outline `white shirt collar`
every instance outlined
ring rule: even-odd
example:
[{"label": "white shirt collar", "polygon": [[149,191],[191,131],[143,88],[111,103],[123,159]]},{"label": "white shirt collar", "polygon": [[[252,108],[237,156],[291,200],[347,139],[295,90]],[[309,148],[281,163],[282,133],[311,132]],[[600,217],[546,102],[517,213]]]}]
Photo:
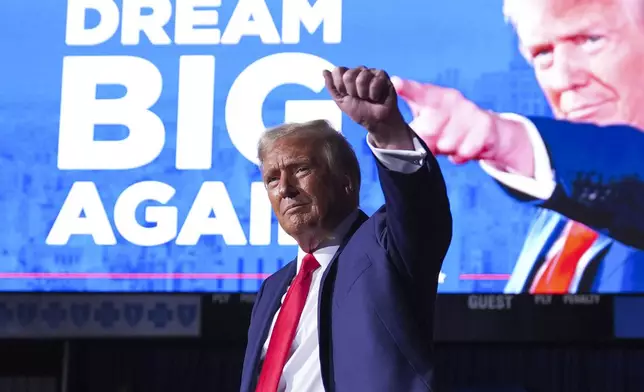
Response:
[{"label": "white shirt collar", "polygon": [[[333,232],[334,239],[328,242],[312,253],[320,264],[322,270],[324,270],[332,260],[340,246],[344,238],[348,233],[352,225],[358,217],[359,211],[357,210],[348,215],[337,227]],[[307,253],[298,247],[297,264],[297,272],[300,269],[303,258]]]}]

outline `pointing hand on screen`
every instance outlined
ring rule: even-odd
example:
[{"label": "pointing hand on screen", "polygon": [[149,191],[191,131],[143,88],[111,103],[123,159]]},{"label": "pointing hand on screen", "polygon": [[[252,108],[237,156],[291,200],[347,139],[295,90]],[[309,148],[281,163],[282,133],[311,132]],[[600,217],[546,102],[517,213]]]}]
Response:
[{"label": "pointing hand on screen", "polygon": [[502,118],[497,114],[482,109],[466,98],[458,90],[393,77],[392,82],[399,96],[408,103],[414,117],[410,126],[436,155],[447,155],[452,162],[459,164],[474,160],[483,160],[502,169],[510,169],[515,172],[531,177],[534,171],[533,152],[527,132],[522,123]]}]

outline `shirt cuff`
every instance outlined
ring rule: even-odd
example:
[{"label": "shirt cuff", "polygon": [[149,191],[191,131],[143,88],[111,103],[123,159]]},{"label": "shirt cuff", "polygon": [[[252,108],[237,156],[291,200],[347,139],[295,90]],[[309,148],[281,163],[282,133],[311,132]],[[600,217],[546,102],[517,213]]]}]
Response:
[{"label": "shirt cuff", "polygon": [[427,152],[416,136],[413,136],[413,142],[415,150],[398,150],[382,149],[374,147],[370,140],[369,135],[367,135],[367,143],[378,161],[389,170],[409,174],[416,172],[419,168],[423,166]]},{"label": "shirt cuff", "polygon": [[513,189],[540,200],[548,200],[554,192],[556,185],[548,152],[544,142],[536,126],[527,118],[513,113],[503,113],[499,115],[503,118],[520,122],[525,126],[529,136],[533,150],[534,162],[534,177],[528,177],[495,168],[490,164],[480,160],[480,165],[485,172],[506,186]]}]

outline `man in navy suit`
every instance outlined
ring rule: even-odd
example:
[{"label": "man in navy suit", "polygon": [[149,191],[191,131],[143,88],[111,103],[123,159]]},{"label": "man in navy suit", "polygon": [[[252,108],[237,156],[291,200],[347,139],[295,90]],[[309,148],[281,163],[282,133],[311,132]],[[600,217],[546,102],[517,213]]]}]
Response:
[{"label": "man in navy suit", "polygon": [[387,74],[380,70],[339,67],[324,74],[327,89],[341,110],[368,131],[367,141],[375,156],[386,203],[373,216],[367,217],[359,208],[360,171],[355,154],[346,139],[323,121],[284,125],[264,133],[258,148],[264,182],[274,211],[282,228],[298,242],[299,249],[297,258],[267,279],[261,286],[252,313],[240,391],[352,392],[433,391],[433,318],[439,271],[451,240],[452,220],[443,177],[435,159],[405,122],[397,107],[397,95]]},{"label": "man in navy suit", "polygon": [[542,208],[532,226],[505,291],[511,293],[643,292],[644,288],[644,88],[644,0],[504,0],[504,14],[513,23],[520,41],[520,50],[531,65],[556,119],[526,117],[511,113],[499,114],[483,110],[454,90],[393,78],[399,95],[408,102],[415,116],[412,127],[436,154],[447,155],[455,164],[478,160],[485,171],[500,183],[511,196]]}]

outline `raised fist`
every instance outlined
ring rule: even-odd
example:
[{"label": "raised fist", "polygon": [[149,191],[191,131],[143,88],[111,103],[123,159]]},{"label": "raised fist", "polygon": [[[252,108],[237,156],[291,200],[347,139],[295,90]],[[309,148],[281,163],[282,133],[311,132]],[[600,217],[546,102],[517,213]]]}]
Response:
[{"label": "raised fist", "polygon": [[388,75],[384,70],[369,69],[362,66],[355,68],[337,67],[331,72],[327,71],[323,72],[327,89],[339,108],[354,121],[367,129],[376,139],[385,140],[394,139],[399,136],[404,137],[410,140],[408,129],[400,112],[397,103],[397,95]]}]

